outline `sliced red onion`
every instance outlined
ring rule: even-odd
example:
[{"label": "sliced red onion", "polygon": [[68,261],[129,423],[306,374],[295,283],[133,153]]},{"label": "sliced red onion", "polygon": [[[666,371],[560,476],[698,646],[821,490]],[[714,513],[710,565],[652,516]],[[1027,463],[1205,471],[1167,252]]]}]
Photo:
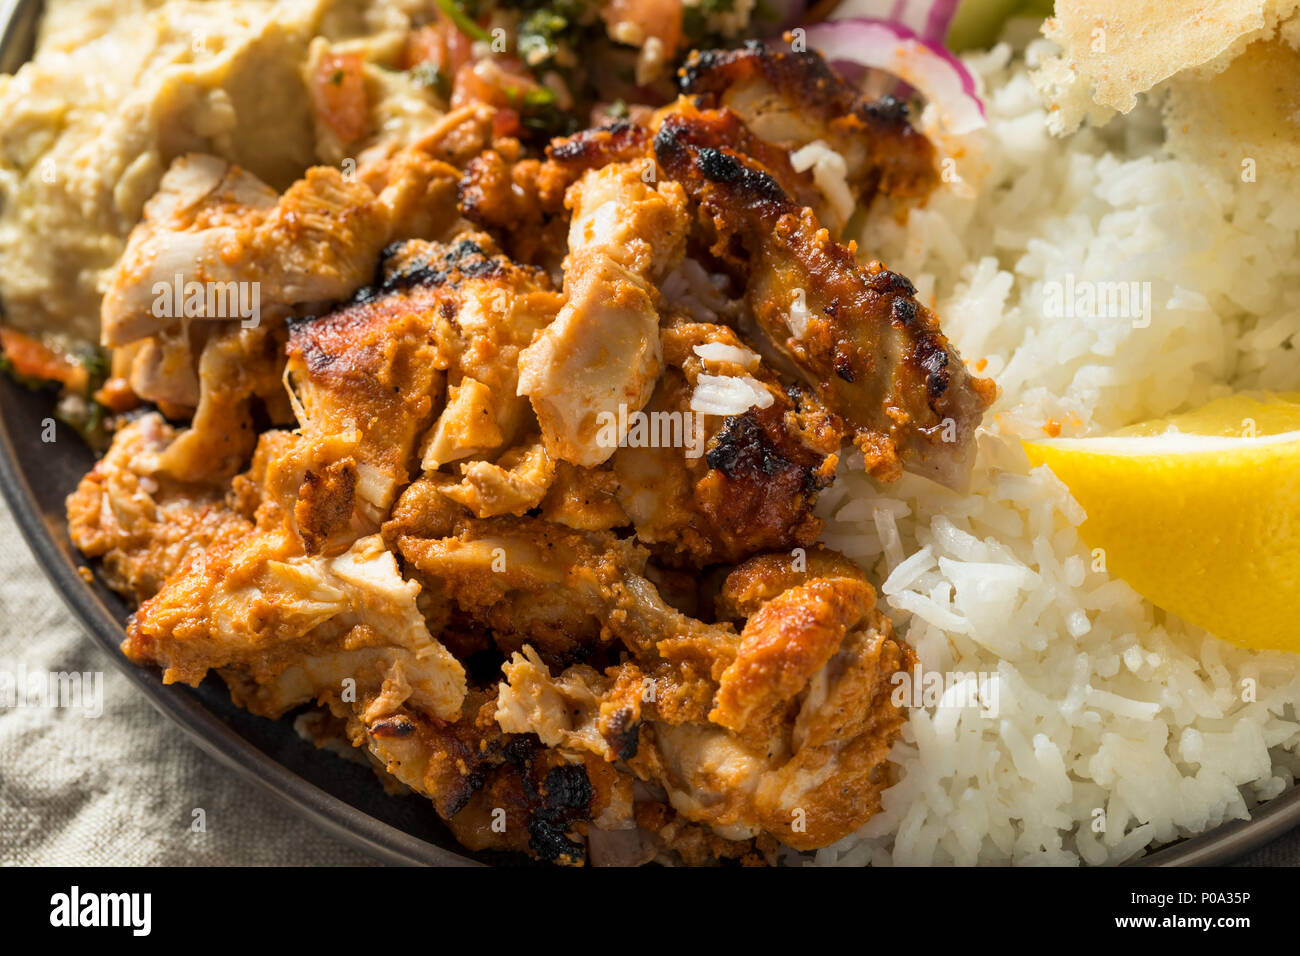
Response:
[{"label": "sliced red onion", "polygon": [[899,25],[908,29],[925,41],[937,44],[943,44],[949,28],[955,16],[960,0],[844,0],[827,15],[827,21],[847,19],[871,19]]},{"label": "sliced red onion", "polygon": [[925,41],[909,28],[890,22],[861,18],[830,21],[804,27],[808,45],[822,53],[828,61],[852,64],[888,72],[915,88],[926,100],[935,106],[944,129],[950,134],[963,135],[986,125],[984,108],[977,93],[974,79],[961,62],[940,44]]}]

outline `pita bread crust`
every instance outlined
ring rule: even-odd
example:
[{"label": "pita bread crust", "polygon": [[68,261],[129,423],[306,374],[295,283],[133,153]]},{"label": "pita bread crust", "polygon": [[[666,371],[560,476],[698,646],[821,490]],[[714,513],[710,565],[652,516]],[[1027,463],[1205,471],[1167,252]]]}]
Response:
[{"label": "pita bread crust", "polygon": [[1043,33],[1061,47],[1061,54],[1045,59],[1033,79],[1050,106],[1049,127],[1057,135],[1074,130],[1084,119],[1097,126],[1118,112],[1127,113],[1136,105],[1136,97],[1184,71],[1196,69],[1206,73],[1219,73],[1253,42],[1270,36],[1300,8],[1299,0],[1075,0],[1058,0],[1055,15],[1044,22]]},{"label": "pita bread crust", "polygon": [[[1281,36],[1253,43],[1220,73],[1193,72],[1176,78],[1171,85],[1166,117],[1167,141],[1172,152],[1222,168],[1231,175],[1239,174],[1249,161],[1253,178],[1300,171],[1300,51]],[[1289,24],[1286,32],[1300,40],[1300,19]]]}]

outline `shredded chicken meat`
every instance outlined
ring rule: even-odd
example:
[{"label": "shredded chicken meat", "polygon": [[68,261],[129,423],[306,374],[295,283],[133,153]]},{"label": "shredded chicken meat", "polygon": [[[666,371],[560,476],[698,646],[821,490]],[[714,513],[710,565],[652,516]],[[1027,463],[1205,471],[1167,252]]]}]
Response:
[{"label": "shredded chicken meat", "polygon": [[[132,236],[103,302],[104,343],[115,348],[114,373],[149,409],[119,419],[111,448],[67,501],[72,540],[135,605],[122,647],[129,659],[191,686],[216,672],[240,705],[269,718],[307,707],[310,739],[361,753],[386,782],[424,795],[469,851],[512,851],[557,864],[776,863],[782,850],[819,849],[859,829],[878,808],[906,711],[890,699],[894,676],[916,662],[878,606],[868,573],[820,544],[816,501],[854,445],[882,482],[908,469],[960,486],[993,386],[972,376],[908,281],[840,238],[849,204],[922,201],[935,182],[934,151],[896,100],[864,101],[818,57],[751,47],[690,55],[677,102],[534,148],[501,132],[499,105],[472,101],[453,110],[416,142],[369,150],[353,174],[316,167],[281,196],[244,171],[206,155],[177,159]],[[257,283],[259,321],[221,314],[174,318],[153,308],[153,285],[177,276],[202,283]],[[839,154],[845,192],[831,195],[793,154],[813,143]]]}]

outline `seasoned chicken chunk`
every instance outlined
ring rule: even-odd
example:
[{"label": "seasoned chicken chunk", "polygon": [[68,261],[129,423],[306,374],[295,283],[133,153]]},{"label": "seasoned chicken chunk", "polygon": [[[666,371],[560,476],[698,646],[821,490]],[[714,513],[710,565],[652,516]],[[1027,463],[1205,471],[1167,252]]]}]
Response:
[{"label": "seasoned chicken chunk", "polygon": [[451,723],[432,720],[418,712],[402,710],[376,721],[349,718],[347,728],[354,745],[363,746],[394,779],[431,799],[462,845],[472,850],[516,850],[546,862],[581,866],[589,860],[587,835],[600,827],[632,829],[632,776],[591,755],[567,754],[542,746],[535,736],[504,733],[496,722],[496,689],[471,691],[466,699],[463,718]]},{"label": "seasoned chicken chunk", "polygon": [[334,557],[302,555],[289,534],[268,531],[196,552],[159,593],[144,603],[132,618],[122,650],[133,662],[161,667],[165,683],[180,681],[196,686],[211,669],[229,672],[237,702],[258,714],[275,717],[307,701],[343,697],[357,688],[384,691],[371,705],[374,717],[406,704],[446,720],[456,720],[466,690],[463,666],[430,635],[415,602],[420,585],[402,580],[392,556],[377,535],[361,539],[347,551]]},{"label": "seasoned chicken chunk", "polygon": [[550,522],[583,531],[609,530],[629,525],[630,521],[618,501],[618,480],[608,465],[597,469],[584,469],[562,461],[557,463],[555,476],[546,496],[540,504],[540,516]]},{"label": "seasoned chicken chunk", "polygon": [[[310,700],[366,700],[375,713],[409,703],[453,720],[465,689],[464,667],[430,634],[419,604],[420,586],[402,579],[392,555],[377,535],[369,535],[350,507],[340,509],[331,495],[350,501],[356,437],[269,431],[262,436],[248,473],[235,477],[229,503],[242,519],[237,531],[190,552],[161,587],[131,618],[122,651],[135,662],[162,667],[165,680],[197,684],[210,669],[221,673],[237,702],[259,714],[276,716]],[[320,495],[320,484],[343,484]]]},{"label": "seasoned chicken chunk", "polygon": [[371,300],[354,303],[320,318],[295,323],[290,330],[286,379],[294,394],[301,431],[306,442],[333,438],[350,461],[356,476],[347,493],[353,495],[358,516],[375,531],[401,486],[410,480],[410,462],[418,440],[438,412],[445,362],[430,335],[431,315],[410,305],[401,297],[377,297]]},{"label": "seasoned chicken chunk", "polygon": [[[680,72],[680,88],[701,109],[722,107],[735,112],[755,136],[789,154],[818,142],[832,150],[844,169],[838,170],[851,193],[816,207],[821,221],[836,228],[842,226],[855,204],[868,204],[879,193],[910,199],[924,198],[939,182],[934,146],[907,121],[907,105],[896,99],[868,100],[831,68],[817,51],[796,51],[754,42],[737,49],[692,52]],[[740,149],[780,174],[766,157],[736,145]]]},{"label": "seasoned chicken chunk", "polygon": [[589,753],[625,763],[639,778],[664,789],[673,808],[689,821],[706,824],[725,839],[746,839],[764,833],[798,849],[824,846],[856,830],[879,807],[879,793],[888,783],[884,760],[905,716],[891,700],[893,673],[913,666],[914,654],[893,636],[888,620],[874,608],[874,590],[848,562],[818,561],[827,576],[815,577],[787,556],[760,559],[761,569],[744,573],[749,587],[755,577],[775,577],[783,587],[750,615],[739,635],[726,630],[663,638],[637,649],[634,660],[600,671],[576,665],[554,676],[540,658],[525,649],[504,666],[507,682],[498,693],[497,721],[508,731],[536,733],[543,742],[567,752]]},{"label": "seasoned chicken chunk", "polygon": [[487,231],[518,261],[537,265],[558,266],[563,253],[567,224],[564,218],[564,195],[573,180],[563,169],[535,158],[521,156],[518,142],[499,143],[500,149],[485,150],[468,163],[458,187],[459,203],[462,214],[476,226]]},{"label": "seasoned chicken chunk", "polygon": [[104,299],[102,316],[103,344],[116,347],[156,333],[183,318],[172,310],[155,309],[158,282],[170,289],[178,277],[222,290],[226,302],[209,316],[205,297],[201,318],[254,321],[255,316],[239,313],[238,304],[253,304],[252,289],[256,288],[258,309],[335,299],[348,295],[372,274],[375,257],[388,238],[374,195],[363,183],[346,179],[338,170],[317,166],[281,197],[248,173],[214,157],[194,154],[178,158],[164,176],[158,192],[146,205],[144,219],[133,232]]},{"label": "seasoned chicken chunk", "polygon": [[424,436],[420,450],[421,467],[429,473],[469,459],[493,459],[537,431],[528,400],[517,395],[519,357],[538,332],[554,320],[562,302],[542,271],[515,263],[501,254],[486,234],[466,232],[450,244],[411,242],[390,249],[385,258],[379,294],[425,314],[448,382],[448,402],[431,430]]},{"label": "seasoned chicken chunk", "polygon": [[564,284],[565,303],[557,318],[520,357],[519,394],[528,396],[541,424],[543,440],[550,455],[590,468],[609,459],[618,443],[597,440],[607,416],[625,423],[628,413],[639,411],[651,396],[661,363],[656,282],[682,257],[686,232],[685,197],[678,186],[645,181],[649,167],[644,161],[614,164],[585,173],[566,195],[566,204],[572,211]]},{"label": "seasoned chicken chunk", "polygon": [[[584,533],[533,519],[505,518],[475,519],[460,507],[430,501],[431,488],[412,486],[394,511],[394,517],[385,527],[385,534],[420,576],[490,631],[499,645],[511,650],[531,642],[555,661],[583,660],[613,639],[614,632],[604,619],[613,606],[613,590],[626,574],[644,570],[645,552],[606,533]],[[430,524],[429,508],[440,508],[443,513]]]},{"label": "seasoned chicken chunk", "polygon": [[[231,389],[238,372],[260,362],[263,337],[272,338],[276,349],[285,319],[305,309],[346,297],[373,277],[375,257],[389,241],[416,236],[439,238],[458,222],[455,192],[459,171],[419,148],[407,148],[349,175],[328,167],[312,168],[281,197],[248,173],[208,155],[180,156],[166,173],[115,270],[102,307],[103,343],[115,347],[131,346],[129,381],[137,396],[164,404],[178,416],[194,415],[197,436],[185,444],[210,446],[222,440],[210,423],[253,396],[271,404],[265,390]],[[249,427],[227,424],[226,439]],[[239,465],[238,448],[221,459]],[[278,379],[283,363],[276,363],[273,372]],[[288,415],[272,414],[282,424]],[[252,445],[243,443],[244,459]]]},{"label": "seasoned chicken chunk", "polygon": [[192,424],[163,456],[159,467],[178,479],[192,481],[210,474],[231,475],[241,467],[252,450],[259,411],[280,425],[291,418],[279,383],[283,370],[283,323],[296,306],[346,297],[373,275],[375,258],[388,239],[414,234],[439,234],[456,221],[455,188],[458,171],[418,150],[404,150],[358,179],[324,167],[310,170],[281,197],[248,173],[210,156],[188,155],[174,162],[133,233],[103,303],[103,340],[109,346],[129,346],[129,383],[138,397],[158,402],[176,417],[192,417]]},{"label": "seasoned chicken chunk", "polygon": [[200,395],[188,425],[157,459],[158,470],[182,480],[194,481],[231,476],[242,468],[253,451],[257,437],[255,424],[260,417],[281,425],[292,421],[292,411],[283,387],[285,331],[282,327],[244,328],[238,323],[222,323],[207,334],[197,365]]},{"label": "seasoned chicken chunk", "polygon": [[450,498],[464,505],[477,517],[490,517],[498,515],[521,515],[538,506],[547,494],[555,476],[556,464],[539,440],[534,440],[507,450],[494,462],[483,460],[468,461],[459,466],[463,477],[459,480],[436,477],[440,490]]},{"label": "seasoned chicken chunk", "polygon": [[88,557],[102,559],[101,567],[109,586],[139,602],[155,595],[191,554],[224,541],[240,538],[252,531],[251,521],[227,505],[222,487],[216,482],[186,483],[159,474],[158,460],[176,440],[177,432],[156,413],[147,413],[118,428],[109,450],[67,498],[68,530],[73,544]]},{"label": "seasoned chicken chunk", "polygon": [[975,430],[996,393],[993,383],[971,376],[939,327],[938,318],[916,301],[912,283],[878,263],[859,265],[855,246],[836,243],[808,208],[795,205],[766,168],[731,148],[725,137],[734,124],[719,112],[665,116],[655,139],[655,155],[668,176],[682,183],[698,209],[713,255],[744,284],[747,308],[767,340],[799,370],[826,406],[850,424],[871,473],[890,481],[906,468],[955,487],[964,484],[973,458]]},{"label": "seasoned chicken chunk", "polygon": [[459,185],[459,204],[464,217],[489,232],[516,260],[559,270],[568,226],[565,207],[566,192],[586,172],[612,163],[646,159],[649,135],[645,128],[622,120],[609,125],[581,131],[569,137],[557,138],[547,146],[545,160],[523,155],[519,141],[503,138],[468,162]]},{"label": "seasoned chicken chunk", "polygon": [[[527,400],[515,396],[515,359],[532,335],[555,315],[560,300],[540,274],[500,258],[485,235],[465,234],[452,245],[414,241],[396,245],[385,254],[380,284],[360,291],[353,301],[321,318],[296,322],[291,326],[287,375],[298,401],[303,430],[318,435],[355,435],[358,508],[375,529],[399,490],[409,479],[413,455],[429,472],[466,459],[496,458],[533,425]],[[499,475],[490,473],[490,463],[472,462],[463,495],[498,504],[513,481],[513,492],[538,501],[546,488],[547,461],[534,462],[530,472],[521,462],[507,462]],[[530,493],[525,486],[530,480],[541,486]]]},{"label": "seasoned chicken chunk", "polygon": [[[811,513],[818,494],[833,478],[845,427],[818,407],[814,397],[796,388],[785,389],[733,329],[723,326],[674,320],[661,330],[667,368],[646,410],[651,422],[681,420],[692,422],[691,442],[659,442],[619,448],[612,460],[620,504],[634,524],[637,537],[673,563],[685,561],[696,566],[739,560],[761,551],[808,546],[820,532],[823,523]],[[696,409],[710,407],[702,397],[704,387],[718,391],[737,381],[756,400],[745,411],[724,415]]]}]

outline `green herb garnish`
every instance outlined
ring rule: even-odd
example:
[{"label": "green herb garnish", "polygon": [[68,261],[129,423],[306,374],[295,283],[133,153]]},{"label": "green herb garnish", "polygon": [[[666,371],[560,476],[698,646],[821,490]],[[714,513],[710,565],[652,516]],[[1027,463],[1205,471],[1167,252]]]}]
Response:
[{"label": "green herb garnish", "polygon": [[431,90],[444,100],[451,95],[451,79],[447,73],[432,62],[423,62],[408,70],[408,76],[417,86]]},{"label": "green herb garnish", "polygon": [[468,15],[457,0],[436,0],[438,7],[462,33],[473,39],[485,42],[491,41],[491,36]]}]

